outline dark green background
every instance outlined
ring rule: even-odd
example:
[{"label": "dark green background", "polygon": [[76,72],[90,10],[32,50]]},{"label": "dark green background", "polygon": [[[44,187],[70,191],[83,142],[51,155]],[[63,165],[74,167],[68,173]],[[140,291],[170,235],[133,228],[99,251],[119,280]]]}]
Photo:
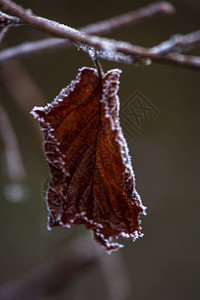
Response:
[{"label": "dark green background", "polygon": [[[154,119],[142,122],[141,132],[136,135],[134,140],[129,140],[129,146],[137,181],[137,189],[141,196],[144,204],[148,207],[147,216],[142,218],[144,237],[136,242],[124,241],[125,247],[121,251],[132,286],[132,295],[129,299],[144,300],[149,299],[158,300],[179,299],[196,300],[200,298],[200,240],[199,236],[200,198],[199,184],[200,174],[200,140],[199,136],[200,114],[200,93],[199,89],[200,77],[198,72],[171,66],[155,64],[148,67],[138,67],[102,61],[104,70],[117,67],[122,69],[121,81],[119,94],[121,105],[136,91],[140,91],[159,111],[159,115]],[[63,246],[76,236],[85,232],[83,227],[74,227],[70,230],[61,227],[48,233],[46,226],[47,213],[43,197],[47,184],[48,172],[40,141],[28,117],[11,96],[3,83],[0,83],[0,98],[13,124],[28,176],[26,185],[29,190],[29,197],[22,203],[10,203],[4,196],[5,185],[8,184],[2,162],[4,158],[3,143],[0,144],[1,166],[0,190],[1,194],[0,209],[0,281],[2,285],[25,274],[35,266],[59,253]],[[59,50],[19,60],[44,95],[44,103],[49,102],[76,76],[78,67],[93,65],[87,54],[73,48],[69,50]],[[74,1],[17,1],[24,6],[32,8],[34,13],[59,21],[76,28],[120,14],[147,4],[152,1],[98,1],[94,0]],[[178,11],[175,16],[161,16],[136,25],[125,27],[107,35],[119,40],[125,40],[142,46],[152,46],[168,38],[175,33],[187,33],[199,29],[200,21],[200,1],[177,0],[172,2]],[[66,295],[56,299],[94,299],[99,300],[105,298],[105,281],[98,266],[93,268],[68,286]],[[4,41],[6,46],[16,45],[26,40],[44,39],[45,35],[31,28],[17,28],[10,30]],[[34,105],[42,105],[38,98],[31,104],[27,96],[27,109]],[[191,52],[191,54],[200,55],[199,49]]]}]

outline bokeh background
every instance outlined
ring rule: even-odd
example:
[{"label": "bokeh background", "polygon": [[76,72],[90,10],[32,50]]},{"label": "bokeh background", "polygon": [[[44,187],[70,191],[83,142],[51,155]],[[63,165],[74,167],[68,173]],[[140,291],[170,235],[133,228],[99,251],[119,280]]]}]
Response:
[{"label": "bokeh background", "polygon": [[[134,133],[134,138],[129,139],[129,147],[137,182],[137,189],[147,209],[147,216],[141,218],[144,237],[135,242],[123,241],[125,247],[118,253],[108,257],[102,252],[99,261],[88,266],[70,278],[66,278],[66,284],[41,299],[59,299],[90,300],[111,299],[112,292],[108,292],[109,280],[113,289],[119,288],[111,283],[115,276],[102,268],[102,258],[109,264],[110,257],[115,257],[119,268],[115,270],[116,264],[111,260],[111,268],[116,273],[125,274],[130,295],[126,299],[144,300],[149,299],[158,300],[162,299],[193,300],[200,299],[200,239],[199,235],[200,215],[200,157],[199,153],[200,147],[199,129],[200,125],[200,78],[198,72],[172,66],[155,64],[147,67],[138,67],[105,61],[101,61],[104,71],[117,67],[122,69],[121,81],[119,95],[122,106],[137,90],[159,111],[156,117],[141,121],[140,132]],[[66,50],[56,50],[14,61],[0,69],[0,100],[12,124],[18,143],[25,171],[26,177],[14,186],[6,172],[4,139],[0,138],[0,279],[1,287],[11,289],[14,281],[19,285],[32,274],[32,270],[36,268],[39,277],[38,265],[43,273],[43,262],[54,261],[63,249],[70,248],[74,241],[85,236],[87,231],[81,226],[70,229],[56,228],[50,232],[46,230],[47,212],[44,197],[49,177],[48,170],[42,150],[41,139],[36,122],[28,113],[34,105],[42,105],[52,100],[62,88],[75,78],[78,68],[93,65],[87,54],[74,48]],[[66,24],[76,28],[120,14],[151,3],[145,0],[74,1],[68,0],[28,1],[22,0],[17,2],[30,8],[37,14]],[[135,25],[131,25],[110,33],[106,36],[144,46],[152,46],[168,38],[175,33],[185,34],[199,29],[200,21],[200,0],[171,0],[177,11],[174,16],[160,16]],[[4,39],[2,48],[19,44],[25,41],[41,39],[47,37],[42,33],[27,27],[18,27],[10,30]],[[84,237],[89,242],[80,244],[83,255],[87,255],[88,243],[93,244],[91,235]],[[123,117],[121,127],[132,129]],[[200,50],[192,50],[191,54],[200,55]]]}]

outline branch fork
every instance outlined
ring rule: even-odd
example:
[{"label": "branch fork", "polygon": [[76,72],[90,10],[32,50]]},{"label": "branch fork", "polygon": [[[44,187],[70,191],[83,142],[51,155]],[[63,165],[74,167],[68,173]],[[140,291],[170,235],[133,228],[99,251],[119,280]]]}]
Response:
[{"label": "branch fork", "polygon": [[26,43],[0,52],[0,65],[12,58],[20,57],[40,52],[48,49],[68,47],[76,44],[82,49],[87,52],[92,49],[96,51],[97,55],[103,59],[131,64],[150,64],[151,61],[159,63],[170,64],[195,70],[200,70],[200,57],[181,54],[183,52],[199,46],[200,42],[200,30],[186,35],[176,35],[164,42],[151,48],[147,48],[138,46],[125,42],[118,41],[94,35],[95,34],[101,34],[135,22],[138,22],[160,14],[173,14],[175,11],[174,7],[168,2],[158,2],[147,6],[138,10],[118,16],[114,18],[84,27],[77,30],[65,25],[37,16],[33,15],[30,11],[25,9],[11,1],[5,0],[0,0],[0,4],[2,8],[6,9],[23,23],[27,24],[56,38],[47,39],[42,41]]}]

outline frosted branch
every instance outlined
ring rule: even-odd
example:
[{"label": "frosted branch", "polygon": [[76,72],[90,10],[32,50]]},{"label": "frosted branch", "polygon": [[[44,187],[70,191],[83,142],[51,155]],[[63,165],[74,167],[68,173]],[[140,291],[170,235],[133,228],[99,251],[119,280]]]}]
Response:
[{"label": "frosted branch", "polygon": [[[171,14],[175,11],[173,6],[167,2],[157,2],[146,7],[123,14],[110,19],[99,22],[80,28],[79,27],[79,31],[89,34],[98,34],[98,35],[109,32],[130,24],[140,22],[152,17],[162,14]],[[48,38],[50,39],[39,40],[41,41],[27,42],[22,44],[18,46],[12,47],[0,52],[0,65],[11,59],[27,56],[40,53],[46,51],[57,49],[67,48],[72,47],[72,43],[69,40],[57,38]]]},{"label": "frosted branch", "polygon": [[18,18],[14,16],[11,16],[7,14],[2,12],[1,10],[0,13],[0,28],[2,28],[9,25],[18,25],[22,24],[22,21]]},{"label": "frosted branch", "polygon": [[188,51],[200,45],[200,30],[193,32],[186,35],[176,35],[172,36],[169,40],[165,41],[158,45],[151,48],[151,50],[153,53],[162,54],[166,54],[174,52],[179,52]]},{"label": "frosted branch", "polygon": [[13,16],[11,16],[7,14],[0,11],[0,43],[3,39],[3,38],[10,27],[15,26],[22,25],[23,22],[18,18]]},{"label": "frosted branch", "polygon": [[134,63],[144,59],[150,59],[155,62],[170,64],[187,68],[193,69],[200,70],[200,58],[193,56],[188,56],[176,53],[167,53],[169,54],[157,53],[155,52],[155,48],[146,48],[133,45],[129,43],[121,42],[89,35],[80,31],[74,29],[62,24],[43,18],[32,15],[30,12],[17,5],[11,1],[5,0],[0,0],[0,4],[4,5],[10,12],[20,18],[25,22],[42,31],[50,35],[62,38],[67,39],[79,46],[81,46],[83,50],[87,51],[92,48],[96,50],[97,54],[105,59],[116,61],[120,61],[122,57],[122,61],[129,63]]}]

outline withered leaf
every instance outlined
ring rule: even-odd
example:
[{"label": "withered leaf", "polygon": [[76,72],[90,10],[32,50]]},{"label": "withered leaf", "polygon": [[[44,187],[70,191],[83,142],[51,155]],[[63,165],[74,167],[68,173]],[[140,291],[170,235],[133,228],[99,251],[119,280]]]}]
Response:
[{"label": "withered leaf", "polygon": [[47,201],[49,213],[48,224],[50,228],[57,225],[68,227],[72,224],[84,224],[88,230],[93,228],[95,239],[99,242],[109,251],[115,250],[123,245],[111,242],[121,237],[136,239],[138,236],[142,236],[140,227],[139,214],[144,213],[145,209],[135,188],[135,179],[126,142],[119,123],[119,100],[117,95],[119,83],[120,70],[116,69],[109,71],[100,81],[96,69],[82,68],[77,77],[68,87],[64,88],[54,101],[43,108],[34,107],[32,114],[39,120],[44,139],[44,149],[47,161],[50,169],[51,177],[47,193]]}]

